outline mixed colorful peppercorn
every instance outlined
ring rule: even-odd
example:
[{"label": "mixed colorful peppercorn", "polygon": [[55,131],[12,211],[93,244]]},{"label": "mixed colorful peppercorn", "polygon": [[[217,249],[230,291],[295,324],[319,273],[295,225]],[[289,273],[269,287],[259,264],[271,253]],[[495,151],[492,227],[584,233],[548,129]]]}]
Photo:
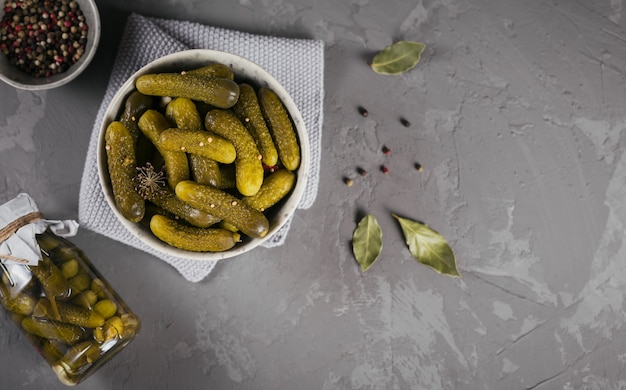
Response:
[{"label": "mixed colorful peppercorn", "polygon": [[86,48],[88,27],[86,19],[77,2],[73,0],[28,0],[10,1],[4,3],[4,15],[0,23],[0,51],[7,56],[9,62],[34,77],[47,77],[64,72],[81,58]]}]

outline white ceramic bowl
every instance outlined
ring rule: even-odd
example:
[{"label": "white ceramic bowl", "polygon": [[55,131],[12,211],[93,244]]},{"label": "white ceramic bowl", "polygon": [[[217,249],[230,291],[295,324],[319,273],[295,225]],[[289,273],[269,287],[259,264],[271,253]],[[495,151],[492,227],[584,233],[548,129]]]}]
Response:
[{"label": "white ceramic bowl", "polygon": [[[99,44],[101,31],[101,24],[98,10],[94,0],[75,0],[78,4],[85,17],[88,26],[87,43],[84,53],[79,60],[64,72],[48,77],[43,77],[37,78],[26,73],[10,63],[4,54],[0,53],[0,79],[10,85],[23,90],[42,90],[55,88],[65,84],[74,79],[85,70],[93,58],[97,50]],[[0,7],[0,19],[5,15],[4,7]]]},{"label": "white ceramic bowl", "polygon": [[[214,260],[233,257],[249,251],[270,239],[293,215],[303,195],[310,166],[310,150],[307,132],[300,112],[287,91],[269,73],[253,62],[236,55],[219,51],[198,49],[184,51],[164,56],[142,67],[125,82],[113,97],[105,113],[98,142],[97,164],[100,182],[106,199],[113,212],[125,228],[146,245],[169,255],[196,260]],[[250,238],[242,235],[243,240],[232,249],[222,252],[194,252],[182,250],[171,246],[155,237],[148,228],[141,223],[132,223],[122,216],[116,207],[110,182],[108,170],[104,136],[107,126],[121,115],[126,97],[135,90],[135,80],[144,73],[177,72],[200,67],[212,63],[219,63],[230,66],[235,75],[235,81],[244,81],[256,88],[267,87],[277,93],[291,116],[298,136],[301,152],[301,163],[296,173],[297,177],[295,187],[288,196],[265,213],[270,223],[269,233],[261,239]]]}]

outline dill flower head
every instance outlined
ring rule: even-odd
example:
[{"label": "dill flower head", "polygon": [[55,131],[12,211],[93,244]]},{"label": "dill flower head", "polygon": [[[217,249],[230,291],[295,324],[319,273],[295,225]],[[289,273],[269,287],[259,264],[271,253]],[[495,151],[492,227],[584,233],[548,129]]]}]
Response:
[{"label": "dill flower head", "polygon": [[164,193],[165,181],[165,173],[163,169],[157,171],[149,161],[144,167],[137,167],[138,174],[135,178],[135,189],[140,195],[146,199],[149,199]]}]

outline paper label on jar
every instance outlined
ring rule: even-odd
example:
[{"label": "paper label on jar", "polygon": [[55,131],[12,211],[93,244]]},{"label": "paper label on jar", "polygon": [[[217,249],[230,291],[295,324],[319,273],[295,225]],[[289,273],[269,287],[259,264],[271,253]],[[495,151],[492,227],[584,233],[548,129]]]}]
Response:
[{"label": "paper label on jar", "polygon": [[34,200],[27,194],[23,193],[8,202],[0,206],[0,232],[5,233],[0,236],[0,262],[7,264],[16,263],[30,265],[37,265],[41,258],[41,254],[39,246],[36,239],[36,235],[42,233],[49,228],[55,234],[62,237],[67,237],[74,236],[78,229],[78,222],[71,220],[49,220],[37,218],[21,226],[16,230],[12,227],[14,222],[39,212]]}]

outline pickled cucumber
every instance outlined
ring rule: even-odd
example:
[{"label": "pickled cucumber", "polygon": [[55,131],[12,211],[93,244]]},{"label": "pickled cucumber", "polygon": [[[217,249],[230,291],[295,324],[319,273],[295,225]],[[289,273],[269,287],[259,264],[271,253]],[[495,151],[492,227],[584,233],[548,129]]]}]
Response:
[{"label": "pickled cucumber", "polygon": [[211,185],[215,187],[221,186],[220,178],[221,179],[219,164],[217,161],[197,155],[190,154],[188,155],[191,172],[191,178],[200,184],[207,185]]},{"label": "pickled cucumber", "polygon": [[5,309],[17,314],[26,315],[31,314],[38,300],[33,296],[23,291],[21,291],[15,295],[11,294],[9,290],[5,284],[0,282],[0,302],[5,308]]},{"label": "pickled cucumber", "polygon": [[239,85],[235,82],[227,78],[216,77],[197,75],[187,72],[180,73],[159,73],[142,75],[136,80],[135,85],[138,91],[146,95],[180,97],[185,97],[194,100],[202,101],[213,106],[221,108],[228,108],[233,106],[239,98]]},{"label": "pickled cucumber", "polygon": [[90,286],[91,280],[90,276],[86,273],[80,273],[75,276],[69,279],[68,283],[74,294],[76,295],[81,292],[88,289]]},{"label": "pickled cucumber", "polygon": [[152,108],[153,104],[153,97],[142,94],[138,91],[135,90],[125,99],[124,110],[120,117],[119,121],[128,129],[135,143],[136,144],[141,133],[137,124],[140,117],[146,110]]},{"label": "pickled cucumber", "polygon": [[104,343],[110,340],[124,337],[124,324],[119,316],[114,316],[106,320],[105,324],[101,327],[94,329],[94,339],[99,343]]},{"label": "pickled cucumber", "polygon": [[116,333],[120,335],[122,334],[124,329],[124,325],[122,319],[118,316],[112,316],[106,320],[105,326],[108,325],[115,329]]},{"label": "pickled cucumber", "polygon": [[66,279],[69,279],[77,275],[79,271],[79,265],[77,260],[72,258],[60,264],[60,268],[63,275]]},{"label": "pickled cucumber", "polygon": [[91,310],[98,299],[96,293],[91,290],[84,290],[74,297],[72,299],[72,304]]},{"label": "pickled cucumber", "polygon": [[176,196],[175,191],[168,187],[163,187],[162,191],[158,193],[147,193],[147,199],[149,200],[157,206],[173,214],[177,217],[182,219],[192,225],[197,227],[204,228],[208,227],[220,221],[220,219],[213,215],[195,207],[185,202]]},{"label": "pickled cucumber", "polygon": [[293,188],[295,183],[296,175],[292,172],[286,169],[279,169],[266,177],[263,184],[258,192],[252,196],[242,198],[243,201],[254,208],[262,212],[266,210],[277,203],[287,195]]},{"label": "pickled cucumber", "polygon": [[234,74],[231,68],[226,65],[219,63],[216,63],[208,65],[202,67],[187,71],[187,73],[194,75],[205,76],[219,77],[234,80]]},{"label": "pickled cucumber", "polygon": [[140,118],[138,124],[141,131],[154,145],[164,160],[168,183],[173,190],[178,182],[189,179],[190,177],[188,162],[185,152],[167,150],[161,147],[159,143],[160,134],[167,129],[171,127],[165,116],[159,112],[153,109],[148,109]]},{"label": "pickled cucumber", "polygon": [[[264,212],[284,198],[293,188],[296,177],[294,173],[286,169],[280,169],[266,177],[263,184],[260,189],[255,195],[247,197],[242,197],[242,201],[259,211]],[[239,231],[235,226],[225,221],[220,221],[219,226],[221,228],[233,231]]]},{"label": "pickled cucumber", "polygon": [[108,299],[102,299],[94,304],[93,310],[104,318],[107,319],[115,315],[118,309],[116,304],[112,300]]},{"label": "pickled cucumber", "polygon": [[236,148],[231,141],[213,133],[205,131],[201,132],[193,130],[185,130],[174,128],[165,130],[161,133],[158,142],[163,150],[172,151],[182,151],[206,157],[225,164],[229,164],[236,160],[237,155]]},{"label": "pickled cucumber", "polygon": [[236,188],[236,177],[235,168],[234,164],[229,164],[225,165],[219,165],[219,178],[216,185],[214,187],[224,190],[230,190]]},{"label": "pickled cucumber", "polygon": [[133,178],[137,175],[136,166],[134,142],[127,128],[120,121],[113,121],[108,126],[105,133],[107,160],[110,179],[116,205],[120,213],[127,219],[132,222],[137,222],[143,218],[144,210],[145,206],[143,198],[138,194],[134,187]]},{"label": "pickled cucumber", "polygon": [[191,99],[178,97],[168,103],[165,109],[165,117],[178,128],[186,130],[195,130],[200,131],[204,130],[203,123],[195,104]]},{"label": "pickled cucumber", "polygon": [[48,339],[59,341],[71,345],[86,337],[86,332],[80,327],[73,325],[32,317],[25,317],[21,323],[22,327],[28,332],[34,335]]},{"label": "pickled cucumber", "polygon": [[256,144],[261,155],[263,164],[270,166],[276,165],[278,161],[278,154],[265,120],[262,114],[256,93],[253,87],[248,84],[242,83],[240,86],[240,96],[238,102],[233,106],[233,110],[255,140]]},{"label": "pickled cucumber", "polygon": [[[88,328],[95,328],[104,324],[105,320],[103,316],[96,312],[85,308],[61,301],[60,300],[57,304],[59,315],[59,321],[65,323]],[[46,298],[41,298],[37,303],[32,313],[33,317],[41,317],[51,319],[53,319],[52,306],[50,300]]]},{"label": "pickled cucumber", "polygon": [[60,246],[60,241],[54,236],[45,232],[44,233],[38,236],[37,239],[41,249],[45,250],[47,252],[51,252],[56,249]]},{"label": "pickled cucumber", "polygon": [[64,352],[67,348],[65,344],[55,340],[42,339],[41,352],[43,356],[49,363],[54,364],[63,356]]},{"label": "pickled cucumber", "polygon": [[143,113],[154,105],[154,100],[152,96],[145,95],[135,89],[124,101],[124,110],[120,116],[119,120],[128,130],[134,142],[135,148],[135,158],[137,167],[143,165],[147,162],[149,157],[153,152],[154,146],[146,137],[142,135],[138,125],[139,119]]},{"label": "pickled cucumber", "polygon": [[108,299],[108,297],[106,293],[107,289],[107,287],[103,281],[104,280],[97,278],[93,278],[90,285],[90,290],[95,293],[98,299]]},{"label": "pickled cucumber", "polygon": [[[168,120],[176,125],[177,128],[183,130],[196,130],[205,134],[203,123],[195,103],[189,99],[185,98],[176,98],[169,103],[166,107],[165,115]],[[188,154],[189,165],[192,179],[201,184],[218,186],[219,182],[219,166],[218,162],[208,157],[195,154]]]},{"label": "pickled cucumber", "polygon": [[191,181],[183,181],[178,184],[175,190],[177,197],[195,207],[206,212],[214,215],[233,225],[243,233],[254,238],[262,238],[269,232],[269,223],[266,217],[259,211],[246,204],[236,197],[218,189],[208,186],[203,186]]},{"label": "pickled cucumber", "polygon": [[71,375],[79,375],[88,367],[101,357],[101,350],[99,344],[93,340],[88,340],[77,344],[68,349],[68,350],[59,361],[65,371]]},{"label": "pickled cucumber", "polygon": [[50,299],[53,315],[55,319],[59,319],[60,317],[56,303],[56,300],[64,299],[69,297],[71,293],[71,289],[69,284],[58,267],[55,265],[49,257],[42,253],[42,258],[36,266],[28,266],[29,269],[35,276],[40,283],[45,295]]},{"label": "pickled cucumber", "polygon": [[236,173],[236,185],[237,189],[242,195],[247,196],[254,195],[262,185],[264,172],[260,154],[253,138],[238,118],[232,112],[219,109],[215,109],[208,112],[205,118],[205,127],[209,130],[214,132],[232,142],[236,151],[235,167]]},{"label": "pickled cucumber", "polygon": [[296,133],[287,111],[282,102],[276,93],[270,89],[263,87],[258,90],[258,97],[262,112],[267,122],[278,152],[279,158],[284,167],[292,171],[297,169],[300,164],[300,148],[298,142]]},{"label": "pickled cucumber", "polygon": [[218,252],[227,250],[233,247],[239,240],[239,234],[224,229],[210,228],[197,228],[183,225],[172,219],[157,214],[152,217],[150,224],[151,230],[155,236],[172,246],[185,250],[199,252]]}]

